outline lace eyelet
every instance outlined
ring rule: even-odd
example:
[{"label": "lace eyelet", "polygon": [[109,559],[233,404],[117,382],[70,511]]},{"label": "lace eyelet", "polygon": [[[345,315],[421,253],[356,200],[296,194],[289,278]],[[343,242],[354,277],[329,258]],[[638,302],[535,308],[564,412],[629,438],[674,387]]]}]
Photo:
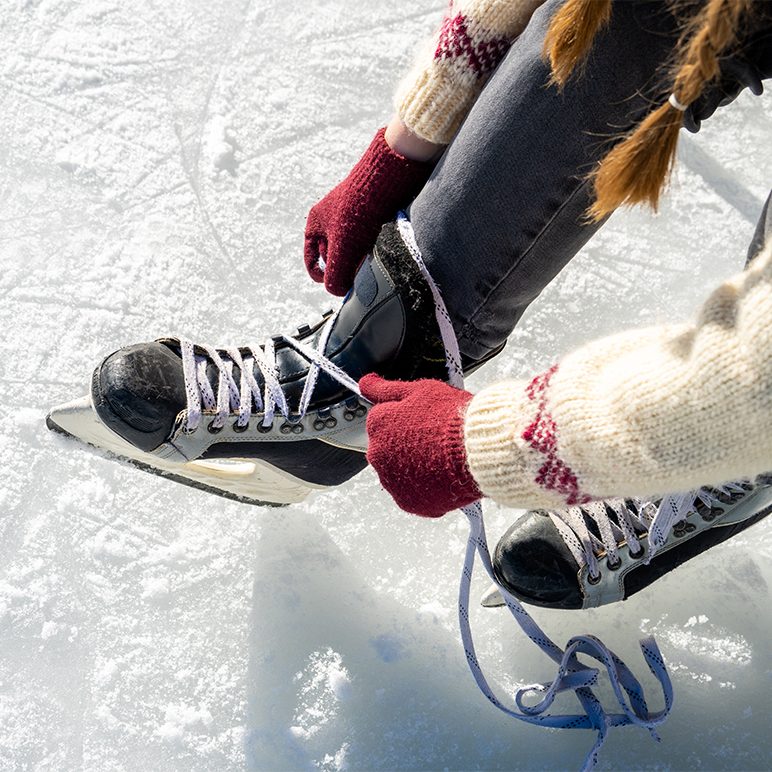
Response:
[{"label": "lace eyelet", "polygon": [[262,423],[258,425],[257,430],[259,433],[263,433],[263,434],[271,432],[273,428],[273,423],[272,423],[265,427]]},{"label": "lace eyelet", "polygon": [[622,563],[621,558],[618,558],[614,563],[608,558],[606,563],[608,570],[612,571],[616,571],[621,567]]},{"label": "lace eyelet", "polygon": [[237,420],[233,425],[233,431],[237,433],[243,433],[249,430],[249,422],[243,425],[239,425]]},{"label": "lace eyelet", "polygon": [[598,572],[597,576],[593,577],[593,575],[588,573],[587,582],[591,585],[597,585],[601,580],[602,576],[600,572]]},{"label": "lace eyelet", "polygon": [[281,433],[286,434],[292,433],[297,435],[303,433],[305,428],[301,414],[290,414],[287,418],[285,423],[281,425],[280,429]]},{"label": "lace eyelet", "polygon": [[192,435],[196,432],[198,427],[190,428],[186,425],[181,429],[181,434],[188,436]]},{"label": "lace eyelet", "polygon": [[322,422],[323,426],[319,430],[322,428],[334,428],[337,424],[337,419],[331,415],[331,408],[328,407],[317,410],[317,418],[314,424],[315,429],[317,426],[317,422]]},{"label": "lace eyelet", "polygon": [[697,527],[692,523],[690,523],[685,519],[675,523],[672,530],[673,537],[680,538],[695,531]]},{"label": "lace eyelet", "polygon": [[643,546],[640,546],[639,550],[635,553],[628,549],[628,553],[631,559],[639,559],[643,557],[645,553]]},{"label": "lace eyelet", "polygon": [[207,425],[207,429],[210,434],[217,434],[221,432],[223,428],[222,426],[218,427],[214,425],[214,419]]}]

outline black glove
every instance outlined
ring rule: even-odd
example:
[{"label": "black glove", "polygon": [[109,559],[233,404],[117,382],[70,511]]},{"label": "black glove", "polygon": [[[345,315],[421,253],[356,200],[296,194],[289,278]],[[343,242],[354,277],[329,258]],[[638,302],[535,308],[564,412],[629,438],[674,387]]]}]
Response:
[{"label": "black glove", "polygon": [[734,101],[743,89],[747,87],[755,95],[761,95],[763,91],[763,80],[772,77],[772,30],[767,28],[757,32],[735,49],[734,54],[720,58],[720,67],[721,73],[718,79],[707,87],[699,98],[689,106],[684,115],[684,126],[692,133],[699,131],[702,121],[712,116],[718,107],[724,106]]}]

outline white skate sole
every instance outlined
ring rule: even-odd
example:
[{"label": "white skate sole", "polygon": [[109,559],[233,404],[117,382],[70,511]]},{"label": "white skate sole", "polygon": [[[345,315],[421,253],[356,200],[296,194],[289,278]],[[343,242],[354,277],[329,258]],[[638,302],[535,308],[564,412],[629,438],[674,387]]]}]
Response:
[{"label": "white skate sole", "polygon": [[281,506],[303,502],[313,489],[324,489],[325,486],[316,485],[302,481],[263,461],[245,458],[198,460],[181,463],[161,458],[136,448],[103,424],[93,408],[90,395],[55,407],[46,418],[47,428],[71,437],[129,463],[141,469],[177,482],[231,499],[256,505]]}]

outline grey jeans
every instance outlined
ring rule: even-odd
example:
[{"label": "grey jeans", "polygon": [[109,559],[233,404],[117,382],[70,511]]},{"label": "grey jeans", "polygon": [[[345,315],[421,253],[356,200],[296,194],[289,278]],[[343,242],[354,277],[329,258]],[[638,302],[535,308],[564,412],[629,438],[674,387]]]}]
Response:
[{"label": "grey jeans", "polygon": [[540,8],[490,80],[428,182],[408,211],[428,270],[440,286],[454,324],[462,354],[475,361],[504,343],[526,308],[600,227],[582,221],[592,198],[586,176],[620,133],[635,125],[648,110],[667,96],[657,84],[668,81],[662,73],[677,38],[677,25],[666,2],[616,1],[609,28],[598,35],[582,75],[574,76],[562,92],[549,84],[549,68],[540,54],[549,20],[561,0],[549,0]]}]

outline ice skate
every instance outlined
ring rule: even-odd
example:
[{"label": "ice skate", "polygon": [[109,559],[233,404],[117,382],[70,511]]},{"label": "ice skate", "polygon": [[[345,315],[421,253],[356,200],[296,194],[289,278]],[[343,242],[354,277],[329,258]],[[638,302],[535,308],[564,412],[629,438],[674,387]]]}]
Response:
[{"label": "ice skate", "polygon": [[[522,602],[552,608],[568,609],[591,608],[626,599],[685,562],[765,518],[772,510],[772,480],[765,474],[752,481],[744,480],[652,502],[616,499],[574,507],[560,512],[531,511],[516,521],[500,539],[493,556],[494,570],[499,583]],[[481,598],[481,605],[488,607],[503,606],[504,601],[496,586],[492,585]]]},{"label": "ice skate", "polygon": [[89,395],[53,409],[47,419],[48,427],[106,451],[141,468],[191,486],[249,503],[283,505],[302,501],[314,489],[324,489],[343,483],[365,468],[367,404],[352,392],[359,377],[373,371],[390,378],[445,377],[444,357],[430,292],[392,223],[385,226],[374,249],[358,271],[354,286],[337,313],[329,312],[316,324],[300,326],[294,335],[277,335],[258,346],[210,347],[171,337],[125,347],[107,357],[94,371]]}]

